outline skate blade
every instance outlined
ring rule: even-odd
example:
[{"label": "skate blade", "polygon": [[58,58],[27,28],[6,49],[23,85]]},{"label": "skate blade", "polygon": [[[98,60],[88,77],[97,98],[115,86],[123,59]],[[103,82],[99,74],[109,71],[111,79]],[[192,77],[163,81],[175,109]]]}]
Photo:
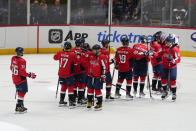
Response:
[{"label": "skate blade", "polygon": [[161,92],[157,92],[156,95],[161,95],[162,93]]},{"label": "skate blade", "polygon": [[76,108],[76,106],[70,106],[67,108],[72,109]]},{"label": "skate blade", "polygon": [[22,112],[16,111],[15,110],[15,114],[24,114],[28,112],[26,111]]},{"label": "skate blade", "polygon": [[79,104],[78,103],[77,107],[86,107],[86,104],[81,104],[83,105]]},{"label": "skate blade", "polygon": [[66,104],[59,104],[59,107],[66,107],[68,105]]},{"label": "skate blade", "polygon": [[122,96],[116,96],[113,98],[118,99],[122,98],[120,97]]},{"label": "skate blade", "polygon": [[94,111],[101,111],[103,109],[101,108],[95,109],[94,107]]},{"label": "skate blade", "polygon": [[166,100],[170,95],[169,93],[165,98],[162,98],[162,100]]},{"label": "skate blade", "polygon": [[105,99],[105,102],[110,102],[114,101],[114,99]]},{"label": "skate blade", "polygon": [[92,110],[92,106],[91,108],[86,108],[87,111],[91,111]]},{"label": "skate blade", "polygon": [[134,96],[133,98],[127,97],[125,97],[125,100],[129,101],[134,99]]},{"label": "skate blade", "polygon": [[139,98],[145,98],[145,95],[143,95],[141,96],[140,94]]}]

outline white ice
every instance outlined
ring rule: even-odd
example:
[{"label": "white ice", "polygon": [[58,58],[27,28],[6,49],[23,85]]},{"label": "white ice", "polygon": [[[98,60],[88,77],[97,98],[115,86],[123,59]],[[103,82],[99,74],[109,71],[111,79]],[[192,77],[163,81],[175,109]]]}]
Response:
[{"label": "white ice", "polygon": [[[178,81],[177,102],[171,102],[170,100],[162,101],[160,100],[160,96],[154,96],[156,100],[150,100],[148,90],[144,89],[147,95],[147,99],[136,99],[132,101],[118,100],[111,102],[103,102],[103,111],[87,111],[86,108],[80,107],[73,109],[58,107],[59,96],[57,100],[55,97],[55,93],[57,82],[57,75],[58,63],[53,60],[53,54],[45,54],[41,55],[25,55],[24,57],[27,61],[27,71],[35,72],[38,78],[34,80],[28,79],[29,91],[25,98],[25,105],[29,108],[28,113],[24,114],[14,114],[16,100],[14,99],[15,93],[15,87],[12,82],[11,73],[9,69],[11,56],[9,55],[0,56],[0,130],[5,131],[20,130],[19,127],[24,130],[33,131],[103,131],[107,130],[114,131],[127,131],[131,130],[136,131],[192,131],[196,130],[196,89],[195,85],[196,63],[196,58],[182,58],[182,62],[178,65]],[[116,82],[117,76],[117,70],[115,73],[114,83]],[[14,128],[17,124],[18,128]],[[152,75],[151,70],[149,75]],[[113,88],[113,94],[114,92],[114,86]],[[123,88],[125,88],[124,84]]]}]

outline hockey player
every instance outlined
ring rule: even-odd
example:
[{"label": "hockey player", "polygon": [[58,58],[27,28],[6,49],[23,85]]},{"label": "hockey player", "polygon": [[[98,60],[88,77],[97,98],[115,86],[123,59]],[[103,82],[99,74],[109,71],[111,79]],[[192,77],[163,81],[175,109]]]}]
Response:
[{"label": "hockey player", "polygon": [[[170,35],[170,36],[167,37],[165,43],[166,45],[164,47],[162,52],[163,56],[163,72],[161,81],[162,83],[162,87],[164,91],[163,90],[162,99],[168,98],[167,97],[168,93],[167,84],[170,84],[168,85],[171,90],[172,94],[172,100],[176,100],[176,87],[177,69],[177,65],[180,61],[181,59],[179,51],[179,49],[175,43],[175,38]],[[169,83],[167,83],[167,80],[169,80]],[[169,74],[171,75],[168,75]]]},{"label": "hockey player", "polygon": [[59,69],[58,73],[59,77],[59,81],[61,85],[61,87],[60,100],[59,105],[62,106],[67,104],[68,103],[64,101],[66,94],[66,90],[68,89],[69,102],[69,106],[70,108],[74,108],[76,106],[74,94],[74,64],[75,64],[77,60],[76,59],[76,55],[71,51],[70,51],[72,47],[70,42],[66,42],[65,41],[64,46],[62,51],[60,51],[54,55],[54,60],[59,61]]},{"label": "hockey player", "polygon": [[[156,58],[154,57],[151,58],[151,62],[153,69],[152,87],[152,90],[156,92],[156,91],[160,91],[161,93],[161,80],[162,68],[163,70],[162,66],[163,60],[162,62],[162,57],[161,53],[162,51],[161,40],[162,42],[161,37],[162,33],[160,32],[158,32],[154,34],[153,37],[153,41],[151,41],[150,45],[150,49],[153,53],[154,51],[158,56]],[[157,86],[157,81],[158,83],[158,89]]]},{"label": "hockey player", "polygon": [[133,54],[132,50],[129,46],[129,40],[126,38],[122,38],[122,40],[121,41],[123,46],[117,49],[115,56],[115,59],[116,63],[115,68],[118,69],[118,80],[116,86],[115,96],[118,98],[121,96],[120,91],[120,89],[124,80],[125,78],[127,82],[126,88],[127,92],[126,93],[126,98],[131,99],[134,97],[132,95],[131,97],[130,91],[131,93],[132,79],[133,62]]},{"label": "hockey player", "polygon": [[146,36],[142,36],[141,39],[141,43],[136,44],[133,46],[134,62],[134,67],[133,72],[134,76],[133,79],[134,95],[136,98],[138,84],[138,80],[140,77],[140,89],[139,96],[141,97],[145,96],[144,92],[143,92],[148,69],[148,61],[150,61],[150,58],[148,53],[146,52],[148,52],[147,45],[146,45],[148,41],[148,38]]},{"label": "hockey player", "polygon": [[28,91],[27,77],[34,79],[36,78],[36,77],[35,73],[27,73],[26,70],[26,63],[25,59],[22,58],[24,51],[25,50],[21,47],[17,47],[15,50],[16,54],[16,56],[13,56],[11,60],[11,64],[10,69],[12,71],[12,75],[13,83],[15,84],[16,88],[16,92],[18,97],[16,107],[15,109],[16,113],[23,113],[27,111],[27,109],[28,108],[24,107],[24,98],[26,94]]},{"label": "hockey player", "polygon": [[86,101],[85,94],[86,89],[88,81],[88,72],[89,64],[87,63],[89,63],[88,59],[91,54],[92,56],[92,52],[90,50],[90,45],[87,43],[83,43],[82,46],[81,61],[81,66],[84,67],[85,71],[84,75],[85,79],[84,77],[85,81],[85,86],[83,96],[83,100]]},{"label": "hockey player", "polygon": [[89,76],[88,83],[87,88],[88,86],[88,93],[87,97],[88,99],[88,103],[87,108],[91,108],[92,106],[93,101],[94,97],[94,91],[98,102],[96,103],[95,110],[100,110],[102,107],[102,93],[101,89],[103,88],[103,83],[107,82],[106,81],[106,71],[107,67],[105,57],[100,53],[101,47],[97,44],[92,47],[92,49],[93,55],[90,55],[89,60],[89,67],[88,72]]},{"label": "hockey player", "polygon": [[[82,54],[82,45],[84,44],[85,40],[82,38],[78,39],[75,42],[76,47],[72,50],[77,56],[77,61],[74,67],[75,74],[74,76],[75,80],[74,87],[74,93],[75,97],[78,97],[78,102],[77,100],[78,105],[83,105],[87,103],[84,99],[84,92],[86,84],[85,83],[86,79],[85,68],[83,67],[81,62],[82,62],[81,56]],[[77,91],[78,88],[78,93]]]},{"label": "hockey player", "polygon": [[109,46],[109,40],[105,39],[104,40],[103,39],[101,43],[102,45],[101,54],[103,54],[106,58],[107,62],[106,60],[107,64],[106,62],[107,66],[106,73],[106,99],[109,100],[109,99],[113,100],[115,98],[111,96],[112,79],[110,71],[110,64],[112,64],[112,62],[110,62],[110,54],[108,50],[107,52],[107,50]]}]

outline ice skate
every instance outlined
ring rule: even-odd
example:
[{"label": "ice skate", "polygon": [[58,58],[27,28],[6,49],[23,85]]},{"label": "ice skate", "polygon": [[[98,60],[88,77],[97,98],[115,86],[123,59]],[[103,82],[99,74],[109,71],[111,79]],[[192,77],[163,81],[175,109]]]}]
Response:
[{"label": "ice skate", "polygon": [[141,98],[145,97],[145,93],[143,91],[139,93],[139,97]]},{"label": "ice skate", "polygon": [[15,109],[15,113],[18,114],[22,114],[27,112],[27,108],[24,107],[24,106],[17,104]]},{"label": "ice skate", "polygon": [[95,112],[96,111],[102,110],[102,104],[98,104],[98,102],[94,108]]},{"label": "ice skate", "polygon": [[67,106],[67,102],[62,100],[60,100],[59,103],[59,107],[62,107]]}]

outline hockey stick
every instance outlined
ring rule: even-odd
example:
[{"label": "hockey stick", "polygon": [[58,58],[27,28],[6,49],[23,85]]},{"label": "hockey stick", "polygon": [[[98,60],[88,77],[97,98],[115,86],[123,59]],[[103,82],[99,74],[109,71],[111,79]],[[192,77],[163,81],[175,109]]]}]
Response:
[{"label": "hockey stick", "polygon": [[[147,63],[147,89],[149,89],[150,98],[152,98],[151,88],[150,84],[149,71],[149,60]],[[147,49],[149,53],[149,42],[147,42]],[[149,58],[149,55],[148,56]]]},{"label": "hockey stick", "polygon": [[[113,80],[115,72],[115,66],[113,69],[112,78],[112,83],[113,81]],[[115,64],[114,63],[114,65],[115,65]]]},{"label": "hockey stick", "polygon": [[15,99],[16,101],[17,91],[16,89],[15,95]]},{"label": "hockey stick", "polygon": [[93,76],[92,80],[93,92],[92,104],[94,107],[94,96],[95,98],[94,90],[95,78]]},{"label": "hockey stick", "polygon": [[[171,65],[169,61],[169,63],[168,67],[169,65],[168,72],[167,85],[167,90],[170,91],[170,77]],[[172,46],[169,50],[169,58],[171,58],[171,54]]]},{"label": "hockey stick", "polygon": [[111,85],[114,86],[115,86],[115,87],[120,89],[126,92],[129,92],[127,90],[121,87],[116,87],[116,85],[114,84]]},{"label": "hockey stick", "polygon": [[57,98],[58,91],[59,85],[59,77],[58,80],[56,91],[56,100]]}]

